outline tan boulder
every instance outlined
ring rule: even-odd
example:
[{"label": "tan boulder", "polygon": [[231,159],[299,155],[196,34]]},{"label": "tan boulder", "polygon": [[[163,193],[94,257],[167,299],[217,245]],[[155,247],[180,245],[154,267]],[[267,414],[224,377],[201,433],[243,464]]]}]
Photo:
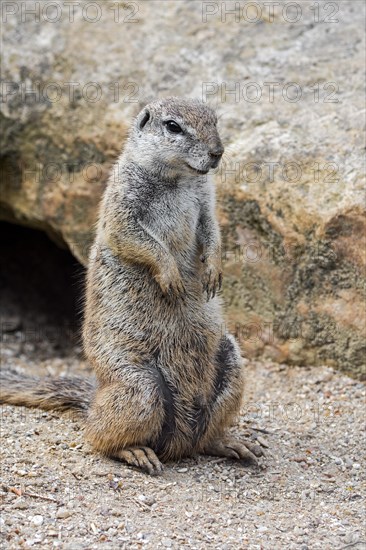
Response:
[{"label": "tan boulder", "polygon": [[4,48],[1,117],[1,219],[41,228],[85,264],[93,233],[99,200],[112,165],[122,146],[131,117],[148,101],[157,96],[176,95],[200,97],[217,107],[226,151],[223,165],[217,170],[218,206],[223,231],[225,276],[224,294],[228,315],[227,325],[236,331],[245,354],[270,356],[276,360],[304,364],[327,363],[361,376],[365,361],[365,222],[362,109],[364,52],[363,3],[343,0],[334,14],[321,2],[318,11],[310,9],[309,2],[274,3],[273,12],[263,5],[257,15],[240,2],[158,2],[100,3],[79,2],[73,9],[61,3],[37,3],[39,14],[24,14],[26,3],[7,3],[3,17]]}]

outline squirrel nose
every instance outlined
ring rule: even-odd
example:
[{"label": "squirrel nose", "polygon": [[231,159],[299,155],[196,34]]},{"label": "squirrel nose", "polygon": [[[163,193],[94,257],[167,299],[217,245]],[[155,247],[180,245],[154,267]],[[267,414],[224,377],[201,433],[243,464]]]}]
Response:
[{"label": "squirrel nose", "polygon": [[218,145],[210,150],[210,155],[216,158],[221,158],[224,152],[224,147],[223,149],[222,145]]}]

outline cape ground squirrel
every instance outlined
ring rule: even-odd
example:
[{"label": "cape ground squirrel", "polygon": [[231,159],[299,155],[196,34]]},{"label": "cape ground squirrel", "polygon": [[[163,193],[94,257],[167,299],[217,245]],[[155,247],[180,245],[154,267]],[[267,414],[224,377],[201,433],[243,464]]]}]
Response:
[{"label": "cape ground squirrel", "polygon": [[219,164],[223,149],[216,125],[218,121],[213,110],[199,101],[169,98],[147,104],[133,123],[128,140],[111,176],[102,201],[96,236],[89,258],[83,336],[85,352],[95,371],[97,384],[79,379],[37,379],[3,371],[1,402],[62,409],[72,408],[84,410],[86,439],[101,453],[125,461],[150,473],[159,473],[162,469],[161,462],[197,453],[202,453],[252,461],[260,452],[257,447],[234,440],[224,433],[239,410],[243,391],[242,364],[239,348],[233,337],[224,333],[220,304],[216,291],[221,285],[221,259],[219,227],[215,215],[215,192],[208,171]]}]

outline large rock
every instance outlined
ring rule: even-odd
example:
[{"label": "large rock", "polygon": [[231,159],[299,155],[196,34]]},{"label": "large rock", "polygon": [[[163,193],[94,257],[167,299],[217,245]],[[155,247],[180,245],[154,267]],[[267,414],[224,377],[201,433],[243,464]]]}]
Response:
[{"label": "large rock", "polygon": [[[337,3],[306,2],[271,4],[239,2],[183,2],[179,1],[75,3],[73,17],[65,3],[3,3],[4,38],[1,165],[3,169],[0,218],[44,229],[53,239],[68,246],[79,260],[85,264],[96,218],[98,202],[111,167],[124,141],[129,121],[144,103],[157,96],[174,95],[202,97],[217,107],[226,148],[225,159],[216,176],[224,240],[225,288],[229,327],[235,331],[247,356],[263,354],[280,361],[304,364],[327,363],[360,375],[365,361],[365,224],[362,153],[363,65],[364,60],[363,3],[343,0]],[[35,14],[23,11],[37,4]]]}]

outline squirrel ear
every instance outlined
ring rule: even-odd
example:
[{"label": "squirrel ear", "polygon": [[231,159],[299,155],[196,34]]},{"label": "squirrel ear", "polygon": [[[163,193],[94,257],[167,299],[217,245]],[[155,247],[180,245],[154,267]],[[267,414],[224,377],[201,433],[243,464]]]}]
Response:
[{"label": "squirrel ear", "polygon": [[137,121],[137,125],[140,130],[142,130],[150,118],[150,113],[148,109],[146,107],[139,115]]}]

